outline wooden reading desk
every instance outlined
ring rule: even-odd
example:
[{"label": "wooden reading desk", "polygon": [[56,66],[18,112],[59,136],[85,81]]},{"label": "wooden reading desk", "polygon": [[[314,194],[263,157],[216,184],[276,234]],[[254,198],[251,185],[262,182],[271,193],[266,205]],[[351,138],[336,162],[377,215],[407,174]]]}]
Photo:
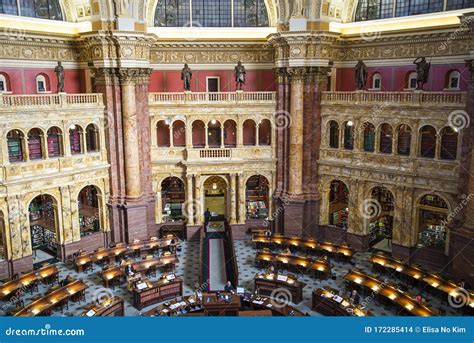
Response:
[{"label": "wooden reading desk", "polygon": [[199,311],[202,311],[201,298],[195,294],[190,296],[184,297],[179,297],[156,307],[147,312],[143,313],[143,316],[178,316]]},{"label": "wooden reading desk", "polygon": [[150,305],[170,299],[175,298],[182,295],[183,291],[183,283],[182,279],[175,277],[177,276],[173,273],[163,275],[157,282],[152,282],[147,279],[143,279],[134,283],[132,288],[133,298],[133,306],[139,310]]},{"label": "wooden reading desk", "polygon": [[370,311],[364,311],[360,305],[355,305],[351,304],[350,300],[345,297],[338,296],[336,292],[332,289],[324,289],[318,288],[313,291],[312,298],[312,310],[320,313],[326,316],[374,316]]},{"label": "wooden reading desk", "polygon": [[311,272],[315,273],[316,277],[322,279],[326,279],[329,277],[331,269],[329,262],[325,259],[321,258],[314,260],[313,258],[305,256],[298,256],[282,254],[276,254],[274,253],[261,251],[256,253],[256,264],[262,266],[267,266],[271,264],[277,264],[278,267],[282,267],[292,269],[300,273],[304,273]]},{"label": "wooden reading desk", "polygon": [[269,237],[263,234],[257,234],[252,236],[252,242],[259,246],[277,246],[281,248],[286,247],[295,248],[301,251],[316,253],[324,252],[334,254],[350,261],[354,253],[353,249],[346,245],[338,245],[328,242],[319,242],[313,239],[306,239],[294,236],[295,237],[287,237],[279,234],[275,234]]},{"label": "wooden reading desk", "polygon": [[52,292],[33,302],[26,306],[18,312],[13,315],[16,316],[32,316],[49,315],[53,308],[62,302],[66,302],[70,299],[74,301],[79,300],[84,297],[84,293],[88,286],[81,280],[75,280],[67,285]]},{"label": "wooden reading desk", "polygon": [[204,316],[238,316],[241,305],[240,301],[240,297],[236,294],[228,293],[221,293],[219,299],[216,294],[210,293],[203,293],[202,298],[202,306],[204,310]]},{"label": "wooden reading desk", "polygon": [[1,285],[0,286],[0,300],[8,298],[14,295],[17,290],[25,288],[30,287],[40,281],[45,282],[49,280],[57,280],[59,272],[58,268],[54,265],[47,265],[45,266],[27,273],[21,276],[17,279],[9,281]]},{"label": "wooden reading desk", "polygon": [[292,302],[296,303],[300,303],[303,299],[303,288],[307,285],[303,282],[298,281],[296,277],[289,274],[288,275],[269,273],[264,274],[260,274],[256,275],[254,282],[254,287],[256,291],[258,288],[258,294],[263,295],[271,296],[275,290],[284,288],[290,293],[292,298]]},{"label": "wooden reading desk", "polygon": [[414,299],[410,294],[402,291],[395,286],[385,283],[372,276],[369,276],[358,270],[353,269],[344,276],[345,280],[372,290],[373,292],[382,296],[394,303],[397,304],[406,311],[411,314],[417,316],[434,316],[435,314],[432,310],[423,304],[421,304]]},{"label": "wooden reading desk", "polygon": [[124,316],[124,299],[120,297],[116,296],[112,296],[107,298],[100,303],[95,303],[85,306],[86,310],[79,316],[86,316],[90,317],[99,316]]}]

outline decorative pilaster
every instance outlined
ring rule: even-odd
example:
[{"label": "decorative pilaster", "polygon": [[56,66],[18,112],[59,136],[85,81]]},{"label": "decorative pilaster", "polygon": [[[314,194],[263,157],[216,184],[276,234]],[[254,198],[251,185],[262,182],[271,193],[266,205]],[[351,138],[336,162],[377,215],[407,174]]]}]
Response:
[{"label": "decorative pilaster", "polygon": [[187,224],[190,225],[194,225],[194,207],[196,206],[193,206],[194,202],[193,197],[193,176],[192,174],[188,174],[187,176],[186,174],[186,188],[187,202],[185,210],[186,210],[187,220]]},{"label": "decorative pilaster", "polygon": [[244,174],[240,173],[238,175],[238,223],[240,224],[244,224],[246,219],[246,212],[245,195],[245,191]]},{"label": "decorative pilaster", "polygon": [[236,180],[237,176],[238,175],[234,173],[230,175],[230,191],[231,207],[230,220],[230,224],[235,224],[237,221],[237,202],[236,198],[237,194],[237,187],[236,189],[237,184]]}]

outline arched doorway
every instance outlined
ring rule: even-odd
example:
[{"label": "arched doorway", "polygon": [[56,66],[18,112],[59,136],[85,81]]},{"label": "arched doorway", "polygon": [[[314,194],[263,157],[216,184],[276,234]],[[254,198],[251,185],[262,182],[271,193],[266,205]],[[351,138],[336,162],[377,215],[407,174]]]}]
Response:
[{"label": "arched doorway", "polygon": [[212,216],[212,220],[224,220],[227,214],[227,194],[228,196],[227,187],[227,183],[222,177],[218,176],[210,176],[204,183],[204,210],[210,209],[209,210]]},{"label": "arched doorway", "polygon": [[95,186],[85,186],[80,192],[78,196],[79,219],[80,225],[80,232],[81,236],[89,235],[93,233],[101,230],[100,217],[99,207],[98,190]]},{"label": "arched doorway", "polygon": [[246,215],[247,219],[268,219],[269,197],[269,183],[267,179],[263,176],[259,175],[254,175],[247,180],[246,187]]},{"label": "arched doorway", "polygon": [[183,205],[182,205],[185,201],[185,190],[183,181],[177,177],[168,177],[162,181],[161,186],[162,208],[162,214],[163,222],[171,222],[180,221],[184,219],[183,214]]},{"label": "arched doorway", "polygon": [[331,182],[329,194],[329,224],[332,225],[343,228],[347,228],[348,218],[349,191],[345,183],[339,180],[335,180]]},{"label": "arched doorway", "polygon": [[420,247],[424,247],[434,249],[441,251],[445,251],[446,247],[447,231],[446,225],[449,209],[446,201],[437,195],[433,194],[427,194],[420,199],[418,206],[418,240],[417,245]]},{"label": "arched doorway", "polygon": [[34,263],[37,263],[49,260],[57,257],[58,251],[58,237],[57,212],[56,214],[57,205],[56,200],[51,195],[43,194],[34,198],[30,203],[28,209],[29,214],[31,238]]},{"label": "arched doorway", "polygon": [[367,212],[370,212],[369,221],[369,245],[375,249],[391,252],[391,246],[394,212],[394,198],[392,192],[383,187],[374,187],[371,192],[371,197],[372,201],[367,206]]}]

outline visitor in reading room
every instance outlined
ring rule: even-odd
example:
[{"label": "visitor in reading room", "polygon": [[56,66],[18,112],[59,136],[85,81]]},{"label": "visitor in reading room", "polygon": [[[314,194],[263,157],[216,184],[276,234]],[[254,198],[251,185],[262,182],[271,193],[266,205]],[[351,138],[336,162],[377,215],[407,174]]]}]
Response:
[{"label": "visitor in reading room", "polygon": [[225,286],[225,292],[229,292],[233,294],[235,293],[235,289],[232,284],[231,281],[227,281],[226,285]]},{"label": "visitor in reading room", "polygon": [[209,208],[207,208],[204,214],[205,220],[205,226],[206,230],[211,217],[211,212],[210,214]]}]

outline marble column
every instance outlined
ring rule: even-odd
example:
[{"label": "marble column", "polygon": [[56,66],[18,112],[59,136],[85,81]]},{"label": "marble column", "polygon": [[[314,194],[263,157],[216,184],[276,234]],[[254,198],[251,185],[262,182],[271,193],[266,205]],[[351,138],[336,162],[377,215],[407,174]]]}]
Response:
[{"label": "marble column", "polygon": [[136,109],[135,86],[135,79],[138,75],[136,69],[121,69],[119,72],[121,84],[122,110],[123,129],[124,139],[124,156],[126,189],[126,197],[129,199],[136,199],[142,196],[140,172],[139,142],[138,135],[138,126]]},{"label": "marble column", "polygon": [[238,223],[240,224],[244,224],[246,220],[246,208],[245,191],[244,174],[240,173],[238,175]]},{"label": "marble column", "polygon": [[195,178],[195,185],[194,189],[195,193],[195,207],[196,211],[195,216],[195,224],[200,225],[204,224],[203,223],[203,219],[204,205],[206,205],[202,202],[204,201],[202,194],[201,175],[196,173]]},{"label": "marble column", "polygon": [[230,224],[235,224],[237,221],[237,203],[236,199],[237,193],[236,182],[237,174],[232,173],[230,176],[230,183],[231,207],[230,220]]},{"label": "marble column", "polygon": [[194,225],[194,211],[193,190],[193,175],[189,173],[186,177],[186,185],[187,193],[186,191],[187,198],[186,207],[185,209],[187,217],[187,224],[190,225]]},{"label": "marble column", "polygon": [[156,202],[155,207],[156,217],[156,221],[157,223],[161,223],[163,222],[162,211],[163,213],[162,196],[161,183],[157,190],[156,195]]},{"label": "marble column", "polygon": [[288,165],[289,173],[288,192],[290,196],[300,196],[303,192],[303,133],[304,129],[303,110],[304,78],[306,72],[305,68],[293,68],[289,70],[290,74],[291,89],[290,110],[291,124],[289,132],[289,161]]}]

